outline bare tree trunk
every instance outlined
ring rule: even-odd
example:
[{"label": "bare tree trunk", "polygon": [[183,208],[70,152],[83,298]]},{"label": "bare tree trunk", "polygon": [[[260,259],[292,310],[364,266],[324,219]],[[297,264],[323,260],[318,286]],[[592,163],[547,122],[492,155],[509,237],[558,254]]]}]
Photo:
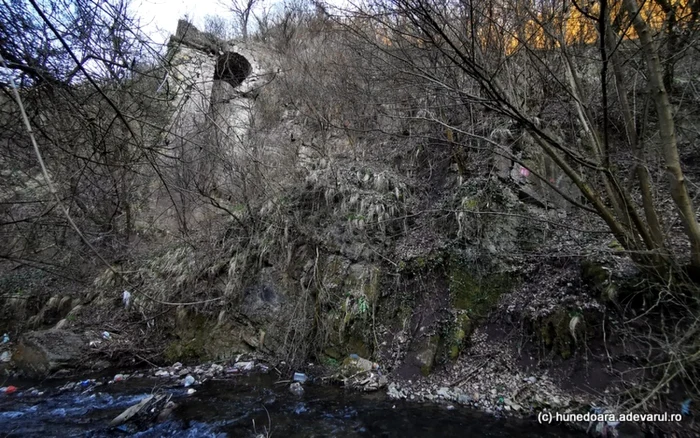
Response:
[{"label": "bare tree trunk", "polygon": [[632,19],[635,30],[639,37],[649,73],[650,90],[657,111],[661,146],[670,178],[671,194],[674,201],[680,212],[680,216],[691,244],[691,263],[695,268],[700,268],[700,230],[690,196],[689,195],[680,163],[671,104],[663,82],[663,72],[657,48],[652,39],[649,28],[639,13],[639,7],[636,0],[624,0],[624,5],[629,15]]},{"label": "bare tree trunk", "polygon": [[[628,143],[632,150],[637,161],[635,168],[635,173],[639,181],[639,185],[642,197],[642,202],[645,216],[655,248],[659,249],[664,247],[664,238],[659,219],[654,206],[652,195],[652,184],[647,167],[644,165],[645,161],[643,151],[637,133],[634,120],[629,102],[627,96],[627,89],[625,84],[619,57],[612,56],[611,59],[617,95],[625,125]],[[607,37],[607,43],[611,51],[615,46],[618,39],[617,35],[609,25],[606,29]]]}]

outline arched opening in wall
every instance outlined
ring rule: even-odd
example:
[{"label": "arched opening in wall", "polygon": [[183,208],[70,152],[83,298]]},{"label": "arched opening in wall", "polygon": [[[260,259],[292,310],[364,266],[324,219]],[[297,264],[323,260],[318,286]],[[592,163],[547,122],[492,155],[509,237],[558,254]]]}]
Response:
[{"label": "arched opening in wall", "polygon": [[243,56],[237,53],[231,52],[225,52],[224,54],[218,57],[214,74],[214,79],[224,81],[235,87],[241,84],[248,76],[251,73],[252,67],[248,60]]}]

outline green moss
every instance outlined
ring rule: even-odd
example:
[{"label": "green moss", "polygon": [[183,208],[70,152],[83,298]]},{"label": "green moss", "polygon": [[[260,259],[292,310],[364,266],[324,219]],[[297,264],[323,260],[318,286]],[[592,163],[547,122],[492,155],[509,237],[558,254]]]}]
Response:
[{"label": "green moss", "polygon": [[[333,307],[332,311],[322,312],[322,325],[328,335],[322,348],[333,350],[338,359],[354,352],[363,357],[369,357],[372,352],[371,343],[365,341],[371,338],[372,316],[381,295],[381,271],[377,266],[370,264],[351,264],[348,260],[341,257],[332,256],[327,259],[324,271],[324,283],[331,295],[318,294],[328,301],[318,304],[322,307]],[[334,293],[336,298],[329,299]]]},{"label": "green moss", "polygon": [[447,354],[450,359],[455,359],[458,357],[464,346],[466,341],[473,331],[473,324],[471,318],[465,313],[461,313],[456,317],[455,321],[451,324],[446,337],[446,342]]},{"label": "green moss", "polygon": [[457,309],[466,311],[469,317],[473,319],[479,319],[485,317],[497,303],[502,293],[509,291],[514,285],[516,281],[511,274],[505,273],[499,273],[482,276],[473,275],[466,266],[458,262],[450,262],[449,271],[450,289],[453,307]]},{"label": "green moss", "polygon": [[463,345],[466,334],[462,328],[456,326],[453,330],[449,338],[448,352],[448,356],[452,359],[456,359],[458,357]]},{"label": "green moss", "polygon": [[416,273],[440,267],[444,264],[444,253],[438,251],[436,252],[432,252],[424,256],[420,256],[404,261],[400,261],[397,265],[397,271],[404,273]]},{"label": "green moss", "polygon": [[324,355],[321,359],[322,364],[330,368],[336,369],[340,367],[340,363],[337,358],[329,357]]},{"label": "green moss", "polygon": [[375,305],[380,296],[380,276],[381,270],[377,267],[370,267],[368,271],[369,275],[369,279],[365,279],[363,290],[364,294],[367,298],[370,305]]},{"label": "green moss", "polygon": [[479,203],[478,200],[474,199],[469,199],[464,202],[463,203],[463,207],[469,210],[475,210]]},{"label": "green moss", "polygon": [[238,353],[251,351],[240,339],[240,333],[237,337],[233,327],[226,323],[218,325],[216,319],[209,319],[205,316],[200,314],[181,314],[178,318],[174,332],[175,338],[169,342],[164,351],[164,357],[168,362],[183,361],[227,360]]},{"label": "green moss", "polygon": [[569,323],[571,319],[569,312],[562,308],[558,308],[555,312],[543,318],[539,322],[539,331],[540,338],[543,344],[564,359],[568,359],[572,354],[575,347],[574,340],[571,336],[569,327]]},{"label": "green moss", "polygon": [[616,251],[624,251],[624,247],[615,239],[614,239],[608,244],[608,248],[612,249]]},{"label": "green moss", "polygon": [[581,265],[581,276],[584,282],[586,283],[598,292],[602,291],[610,276],[609,272],[604,267],[602,264],[590,261],[584,261]]},{"label": "green moss", "polygon": [[471,319],[468,315],[464,314],[462,314],[458,316],[458,324],[462,331],[464,331],[467,336],[471,334],[474,328],[473,323]]},{"label": "green moss", "polygon": [[328,347],[322,352],[330,359],[337,360],[341,359],[343,355],[341,353],[337,348],[333,347]]}]

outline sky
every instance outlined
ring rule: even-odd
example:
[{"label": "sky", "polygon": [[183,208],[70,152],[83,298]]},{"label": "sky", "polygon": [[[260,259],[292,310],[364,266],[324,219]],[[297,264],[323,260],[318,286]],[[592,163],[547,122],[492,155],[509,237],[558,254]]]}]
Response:
[{"label": "sky", "polygon": [[178,20],[187,14],[198,28],[202,30],[204,17],[208,15],[217,15],[229,18],[231,15],[221,3],[221,0],[132,0],[132,9],[140,20],[143,30],[157,43],[165,43],[171,34],[175,33]]},{"label": "sky", "polygon": [[[228,11],[226,4],[235,0],[132,0],[131,7],[139,20],[144,31],[155,43],[166,43],[168,39],[176,30],[178,20],[186,15],[198,29],[203,30],[204,24],[204,18],[208,15],[220,16],[231,20],[234,16]],[[262,7],[268,10],[282,7],[284,0],[258,0],[258,5],[253,9],[254,13]],[[325,4],[336,5],[345,5],[345,0],[326,0]]]}]

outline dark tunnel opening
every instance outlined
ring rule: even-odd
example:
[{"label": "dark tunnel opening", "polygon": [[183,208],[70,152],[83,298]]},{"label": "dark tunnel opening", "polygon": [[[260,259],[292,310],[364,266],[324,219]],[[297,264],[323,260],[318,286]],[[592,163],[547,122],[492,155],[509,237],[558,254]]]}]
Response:
[{"label": "dark tunnel opening", "polygon": [[214,76],[214,80],[222,80],[235,87],[239,86],[248,76],[251,73],[252,67],[248,60],[243,56],[237,53],[231,52],[226,52],[218,58],[215,69]]}]

